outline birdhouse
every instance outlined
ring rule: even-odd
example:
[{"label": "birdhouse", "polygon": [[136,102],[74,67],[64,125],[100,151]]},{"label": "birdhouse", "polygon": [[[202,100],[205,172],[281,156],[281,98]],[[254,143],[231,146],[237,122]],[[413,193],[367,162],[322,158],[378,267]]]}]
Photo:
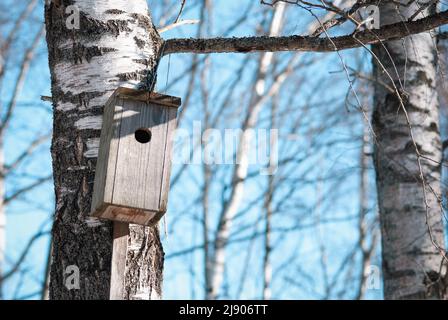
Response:
[{"label": "birdhouse", "polygon": [[98,157],[94,183],[94,189],[91,209],[93,216],[111,220],[150,226],[158,222],[167,210],[167,205],[170,177],[172,150],[172,138],[176,125],[177,110],[181,103],[180,98],[126,88],[118,88],[105,105]]}]

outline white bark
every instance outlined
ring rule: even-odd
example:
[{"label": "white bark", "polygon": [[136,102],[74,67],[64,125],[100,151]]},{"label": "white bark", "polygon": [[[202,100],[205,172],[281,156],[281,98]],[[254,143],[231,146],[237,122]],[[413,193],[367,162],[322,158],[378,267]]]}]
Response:
[{"label": "white bark", "polygon": [[[442,298],[447,294],[443,278],[445,270],[442,266],[444,239],[441,209],[438,200],[440,193],[440,179],[441,147],[438,119],[438,106],[436,89],[435,43],[429,32],[411,36],[399,41],[387,42],[384,47],[380,45],[375,46],[374,51],[386,70],[375,61],[375,74],[378,80],[390,86],[396,86],[398,92],[391,92],[378,82],[375,87],[375,107],[373,115],[373,127],[376,133],[375,160],[379,206],[382,231],[382,245],[384,290],[386,299],[420,298]],[[382,25],[389,24],[411,16],[417,9],[416,5],[401,6],[398,12],[394,5],[390,3],[381,5]],[[429,13],[424,10],[420,17]]]}]

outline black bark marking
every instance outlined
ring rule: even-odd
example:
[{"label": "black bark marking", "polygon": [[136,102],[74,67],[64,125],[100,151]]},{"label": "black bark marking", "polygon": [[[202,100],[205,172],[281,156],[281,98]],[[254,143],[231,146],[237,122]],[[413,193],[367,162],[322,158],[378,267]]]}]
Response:
[{"label": "black bark marking", "polygon": [[89,62],[95,57],[102,56],[107,53],[116,51],[118,50],[114,48],[93,46],[87,47],[79,43],[74,43],[72,48],[68,49],[57,49],[55,52],[55,58],[61,61],[69,61],[75,64],[80,64],[85,61]]},{"label": "black bark marking", "polygon": [[88,92],[88,91],[77,94],[73,94],[72,92],[63,92],[60,87],[54,86],[52,90],[52,96],[54,101],[65,103],[70,102],[80,107],[85,107],[85,108],[89,107],[90,100],[97,97],[104,96],[105,92],[94,91]]},{"label": "black bark marking", "polygon": [[123,73],[117,74],[117,78],[118,77],[120,81],[125,81],[134,80],[141,81],[145,79],[148,73],[146,70],[141,71],[140,69],[139,71]]},{"label": "black bark marking", "polygon": [[103,13],[108,14],[118,15],[121,14],[125,13],[127,12],[117,9],[109,9],[107,10]]},{"label": "black bark marking", "polygon": [[146,43],[144,40],[140,39],[136,36],[135,35],[134,39],[136,43],[139,48],[145,48],[143,47],[147,44]]}]

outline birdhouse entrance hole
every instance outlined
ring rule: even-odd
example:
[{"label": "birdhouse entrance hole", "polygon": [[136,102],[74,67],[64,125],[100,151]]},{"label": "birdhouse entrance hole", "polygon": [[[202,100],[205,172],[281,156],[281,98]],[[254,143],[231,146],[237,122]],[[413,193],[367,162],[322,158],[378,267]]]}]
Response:
[{"label": "birdhouse entrance hole", "polygon": [[135,139],[140,143],[144,144],[150,142],[152,137],[152,134],[150,130],[146,128],[140,128],[135,131]]}]

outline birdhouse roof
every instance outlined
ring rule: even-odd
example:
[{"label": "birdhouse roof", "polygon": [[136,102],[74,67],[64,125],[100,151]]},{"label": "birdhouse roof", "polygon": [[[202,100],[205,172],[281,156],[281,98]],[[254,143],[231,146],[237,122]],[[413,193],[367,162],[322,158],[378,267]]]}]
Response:
[{"label": "birdhouse roof", "polygon": [[154,92],[151,92],[140,90],[124,87],[118,87],[109,99],[106,104],[106,106],[113,102],[114,98],[121,98],[130,100],[141,101],[160,105],[169,107],[173,107],[178,108],[181,104],[181,98],[162,94]]}]

